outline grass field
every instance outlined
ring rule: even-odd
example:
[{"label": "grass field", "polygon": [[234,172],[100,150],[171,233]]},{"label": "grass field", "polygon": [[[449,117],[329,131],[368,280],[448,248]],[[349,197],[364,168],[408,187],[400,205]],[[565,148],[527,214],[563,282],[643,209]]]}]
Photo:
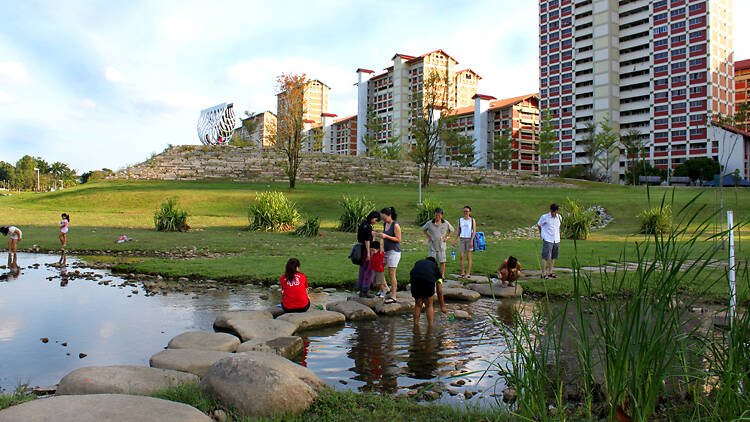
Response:
[{"label": "grass field", "polygon": [[[405,282],[412,263],[426,254],[426,239],[415,223],[417,195],[417,185],[339,184],[306,184],[290,192],[283,184],[249,184],[218,181],[174,182],[141,182],[115,181],[91,183],[58,192],[0,197],[0,224],[15,224],[24,231],[23,249],[36,244],[43,250],[59,250],[57,222],[62,211],[72,215],[68,249],[84,254],[88,251],[123,251],[170,252],[180,256],[191,250],[208,258],[187,259],[141,258],[122,265],[124,270],[176,276],[185,276],[243,281],[274,281],[280,276],[287,258],[294,256],[302,260],[302,268],[313,285],[340,286],[354,284],[357,269],[346,257],[356,235],[335,231],[341,210],[338,203],[343,195],[365,195],[378,207],[395,206],[404,231],[402,247],[405,251],[398,272],[399,280]],[[615,219],[606,229],[594,232],[589,240],[576,242],[578,260],[585,266],[620,260],[623,252],[632,255],[634,243],[648,240],[638,232],[637,214],[648,205],[646,188],[573,181],[574,188],[524,187],[435,186],[424,191],[422,196],[440,201],[446,210],[446,216],[454,225],[463,205],[471,205],[480,230],[488,236],[488,251],[474,252],[474,274],[493,272],[501,260],[511,254],[518,257],[524,269],[538,269],[540,242],[536,240],[497,240],[491,233],[534,225],[552,202],[562,203],[567,198],[577,198],[587,204],[603,206]],[[247,207],[257,192],[270,189],[284,191],[296,203],[304,216],[320,216],[321,236],[315,239],[302,239],[286,233],[261,233],[247,231]],[[153,212],[165,198],[176,198],[190,214],[191,231],[186,233],[160,233],[153,230]],[[652,188],[650,194],[654,206],[666,194],[669,202],[674,192],[674,206],[677,211],[697,194],[702,193],[696,203],[702,217],[709,217],[715,208],[715,191],[692,188],[668,189]],[[735,209],[736,220],[746,220],[750,214],[750,189],[724,189],[725,208]],[[528,291],[544,291],[559,294],[569,292],[570,281],[564,277],[552,283],[529,279],[524,285]],[[563,240],[558,266],[570,267],[574,255],[573,242]],[[750,231],[745,227],[740,238],[748,240],[738,252],[739,260],[750,258]],[[113,243],[123,233],[135,240],[121,245]],[[458,271],[458,261],[448,261],[448,272]],[[723,296],[724,287],[717,287],[717,296]],[[703,242],[702,247],[711,247],[715,242]],[[726,257],[726,251],[718,251],[720,257]]]}]

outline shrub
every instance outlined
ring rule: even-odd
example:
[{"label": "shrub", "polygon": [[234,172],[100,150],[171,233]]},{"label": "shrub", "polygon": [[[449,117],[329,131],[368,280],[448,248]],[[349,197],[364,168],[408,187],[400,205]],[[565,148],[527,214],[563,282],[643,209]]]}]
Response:
[{"label": "shrub", "polygon": [[300,226],[295,230],[295,234],[300,237],[317,237],[319,233],[320,223],[319,217],[309,217],[304,224]]},{"label": "shrub", "polygon": [[562,220],[561,231],[562,236],[567,239],[582,240],[588,239],[590,235],[592,225],[596,216],[595,212],[592,208],[586,207],[578,200],[572,200],[568,198],[566,203],[560,208]]},{"label": "shrub", "polygon": [[566,169],[561,172],[560,177],[564,178],[579,179],[590,179],[589,172],[585,166],[581,165],[576,165]]},{"label": "shrub", "polygon": [[641,224],[640,233],[649,234],[662,234],[670,231],[672,224],[672,213],[671,206],[669,204],[662,206],[649,208],[642,211],[637,217]]},{"label": "shrub", "polygon": [[295,204],[286,197],[282,192],[274,191],[266,191],[258,194],[255,201],[249,205],[248,213],[249,229],[257,231],[268,231],[281,232],[294,230],[295,225],[301,220]]},{"label": "shrub", "polygon": [[[424,225],[427,222],[434,218],[434,212],[436,208],[442,208],[441,203],[433,199],[425,199],[417,208],[417,212],[416,223],[420,226]],[[445,214],[442,218],[446,219]]]},{"label": "shrub", "polygon": [[190,228],[187,223],[188,214],[187,211],[179,209],[177,200],[173,199],[168,199],[161,204],[160,208],[155,211],[154,218],[155,229],[158,231],[166,231],[170,232],[181,231],[186,231]]},{"label": "shrub", "polygon": [[364,197],[354,197],[344,196],[342,200],[339,202],[343,210],[343,212],[339,219],[339,225],[338,230],[345,232],[356,232],[360,223],[365,220],[368,214],[375,209],[375,204]]}]

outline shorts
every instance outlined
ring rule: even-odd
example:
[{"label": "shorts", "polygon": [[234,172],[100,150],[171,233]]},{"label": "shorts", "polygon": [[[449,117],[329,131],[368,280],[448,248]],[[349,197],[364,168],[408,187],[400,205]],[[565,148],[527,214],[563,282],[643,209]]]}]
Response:
[{"label": "shorts", "polygon": [[446,249],[437,250],[430,246],[429,251],[429,255],[430,257],[434,257],[438,263],[445,263],[447,260],[447,256]]},{"label": "shorts", "polygon": [[541,256],[543,260],[558,259],[559,249],[559,243],[554,243],[546,241],[543,241],[542,251]]},{"label": "shorts", "polygon": [[63,228],[62,230],[61,228],[61,233],[66,234],[68,232],[68,228]]},{"label": "shorts", "polygon": [[385,252],[384,261],[385,266],[391,268],[396,268],[400,261],[401,255],[401,251],[395,251],[391,250]]},{"label": "shorts", "polygon": [[462,253],[468,252],[472,252],[473,250],[473,238],[460,238],[460,244],[459,251]]},{"label": "shorts", "polygon": [[374,280],[376,285],[378,286],[382,286],[386,285],[386,282],[384,272],[374,272]]},{"label": "shorts", "polygon": [[412,298],[413,297],[416,299],[424,299],[432,297],[435,293],[435,284],[436,283],[419,279],[411,279],[410,281]]}]

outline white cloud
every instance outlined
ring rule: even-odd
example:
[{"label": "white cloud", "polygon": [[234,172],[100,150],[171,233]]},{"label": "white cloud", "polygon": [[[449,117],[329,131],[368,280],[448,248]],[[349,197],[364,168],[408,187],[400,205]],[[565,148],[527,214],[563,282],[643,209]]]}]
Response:
[{"label": "white cloud", "polygon": [[122,74],[115,68],[110,66],[109,66],[105,68],[105,78],[110,81],[117,82],[122,81],[124,78]]},{"label": "white cloud", "polygon": [[169,38],[176,39],[192,39],[198,37],[202,31],[202,24],[198,20],[182,17],[173,17],[164,18],[159,24],[159,28],[162,34]]},{"label": "white cloud", "polygon": [[86,98],[81,101],[81,106],[87,109],[92,109],[96,107],[96,102],[89,98]]},{"label": "white cloud", "polygon": [[8,62],[0,62],[0,82],[23,84],[31,83],[31,77],[23,64],[19,62],[6,61]]},{"label": "white cloud", "polygon": [[0,91],[0,104],[7,103],[11,103],[13,100],[11,96],[5,92],[1,90]]}]

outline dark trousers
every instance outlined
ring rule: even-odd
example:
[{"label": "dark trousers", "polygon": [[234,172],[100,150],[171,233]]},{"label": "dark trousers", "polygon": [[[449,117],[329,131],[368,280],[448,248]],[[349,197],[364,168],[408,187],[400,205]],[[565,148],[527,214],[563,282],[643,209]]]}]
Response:
[{"label": "dark trousers", "polygon": [[310,305],[310,301],[308,299],[308,304],[305,306],[301,308],[297,308],[293,309],[284,307],[282,306],[283,310],[287,313],[300,313],[305,312],[309,309]]},{"label": "dark trousers", "polygon": [[361,262],[359,269],[359,273],[357,282],[356,287],[362,292],[368,292],[370,287],[371,282],[373,277],[373,272],[370,265],[370,260]]}]

